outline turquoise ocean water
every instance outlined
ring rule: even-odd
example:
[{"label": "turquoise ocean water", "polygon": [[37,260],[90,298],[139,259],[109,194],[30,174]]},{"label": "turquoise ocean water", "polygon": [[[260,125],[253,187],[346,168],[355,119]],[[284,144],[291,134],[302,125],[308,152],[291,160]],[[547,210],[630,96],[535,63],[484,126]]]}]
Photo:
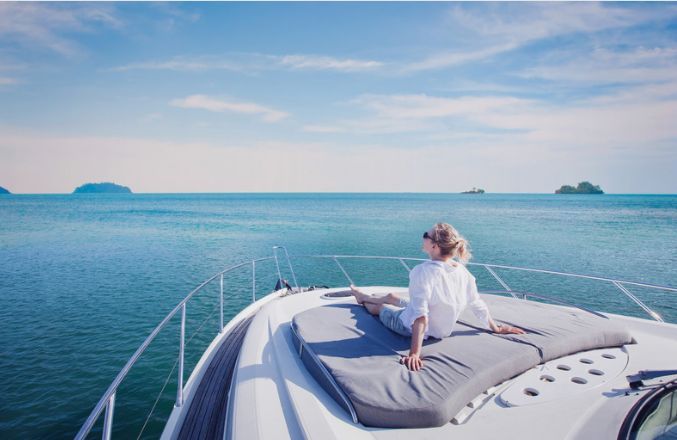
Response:
[{"label": "turquoise ocean water", "polygon": [[[677,195],[546,195],[348,194],[184,194],[180,195],[13,195],[0,197],[0,438],[72,438],[119,370],[155,326],[196,285],[228,265],[256,257],[270,256],[272,245],[285,245],[292,255],[321,254],[392,255],[423,258],[420,234],[438,220],[453,223],[472,244],[474,261],[558,270],[666,285],[677,286]],[[176,372],[170,373],[178,355],[178,322],[175,318],[150,347],[120,389],[117,398],[114,435],[123,438],[158,437],[176,394]],[[607,311],[647,317],[611,285],[498,272],[512,288],[540,292]],[[209,286],[188,305],[186,368],[188,374],[217,330],[218,283]],[[406,285],[406,271],[398,262],[371,263],[349,260],[344,265],[358,284]],[[294,259],[300,284],[343,286],[347,283],[333,262]],[[251,300],[251,274],[247,267],[226,278],[226,320]],[[671,322],[677,322],[677,295],[637,288],[632,291]],[[267,294],[275,284],[274,263],[261,263],[257,269],[257,296]],[[485,271],[471,267],[482,289],[500,288]],[[166,385],[144,429],[147,416],[166,380]]]}]

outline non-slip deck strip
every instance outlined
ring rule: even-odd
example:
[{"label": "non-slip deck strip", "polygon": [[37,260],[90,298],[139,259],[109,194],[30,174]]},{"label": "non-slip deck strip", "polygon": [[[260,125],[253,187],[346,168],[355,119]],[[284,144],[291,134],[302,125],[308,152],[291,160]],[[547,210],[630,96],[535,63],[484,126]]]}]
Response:
[{"label": "non-slip deck strip", "polygon": [[207,369],[199,385],[195,395],[191,403],[178,436],[180,440],[211,439],[222,439],[224,434],[228,395],[235,366],[240,349],[248,328],[254,316],[253,314],[236,325],[222,343]]}]

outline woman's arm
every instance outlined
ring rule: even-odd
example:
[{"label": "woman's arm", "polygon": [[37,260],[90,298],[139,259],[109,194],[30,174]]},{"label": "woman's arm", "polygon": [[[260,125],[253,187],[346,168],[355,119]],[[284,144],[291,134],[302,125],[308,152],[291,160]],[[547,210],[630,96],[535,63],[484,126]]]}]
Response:
[{"label": "woman's arm", "polygon": [[405,364],[410,371],[419,371],[422,367],[422,361],[420,358],[420,354],[425,331],[428,323],[428,319],[425,315],[417,318],[412,325],[411,347],[409,355],[401,358],[401,363]]},{"label": "woman's arm", "polygon": [[485,302],[480,298],[476,283],[475,277],[468,271],[469,280],[466,293],[467,295],[468,305],[479,320],[489,327],[493,333],[504,334],[525,334],[525,331],[519,328],[504,324],[502,325],[497,325],[492,318]]}]

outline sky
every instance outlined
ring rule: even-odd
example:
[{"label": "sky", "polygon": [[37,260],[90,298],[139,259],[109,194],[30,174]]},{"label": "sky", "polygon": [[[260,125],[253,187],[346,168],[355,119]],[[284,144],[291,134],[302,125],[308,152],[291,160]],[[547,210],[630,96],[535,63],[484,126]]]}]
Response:
[{"label": "sky", "polygon": [[68,193],[83,183],[111,181],[131,187],[134,192],[458,192],[479,186],[489,192],[551,193],[562,185],[588,180],[610,193],[677,193],[677,3],[387,3],[28,3],[0,2],[0,185],[15,193]]}]

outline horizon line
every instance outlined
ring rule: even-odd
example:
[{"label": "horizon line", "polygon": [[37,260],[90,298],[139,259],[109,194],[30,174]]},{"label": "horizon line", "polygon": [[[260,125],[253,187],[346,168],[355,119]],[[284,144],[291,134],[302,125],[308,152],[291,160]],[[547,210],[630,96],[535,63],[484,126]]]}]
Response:
[{"label": "horizon line", "polygon": [[[352,191],[231,191],[229,192],[141,192],[119,193],[108,193],[104,192],[96,193],[78,193],[70,192],[64,193],[60,192],[50,193],[16,193],[12,192],[3,195],[80,195],[86,196],[93,195],[117,195],[121,196],[138,195],[194,195],[211,194],[215,195],[220,194],[428,194],[471,195],[473,193],[433,191],[364,191],[360,192]],[[582,196],[593,195],[677,195],[677,193],[615,193],[605,192],[602,194],[558,194],[554,192],[490,192],[486,191],[477,195],[495,194],[502,195],[582,195]]]}]

